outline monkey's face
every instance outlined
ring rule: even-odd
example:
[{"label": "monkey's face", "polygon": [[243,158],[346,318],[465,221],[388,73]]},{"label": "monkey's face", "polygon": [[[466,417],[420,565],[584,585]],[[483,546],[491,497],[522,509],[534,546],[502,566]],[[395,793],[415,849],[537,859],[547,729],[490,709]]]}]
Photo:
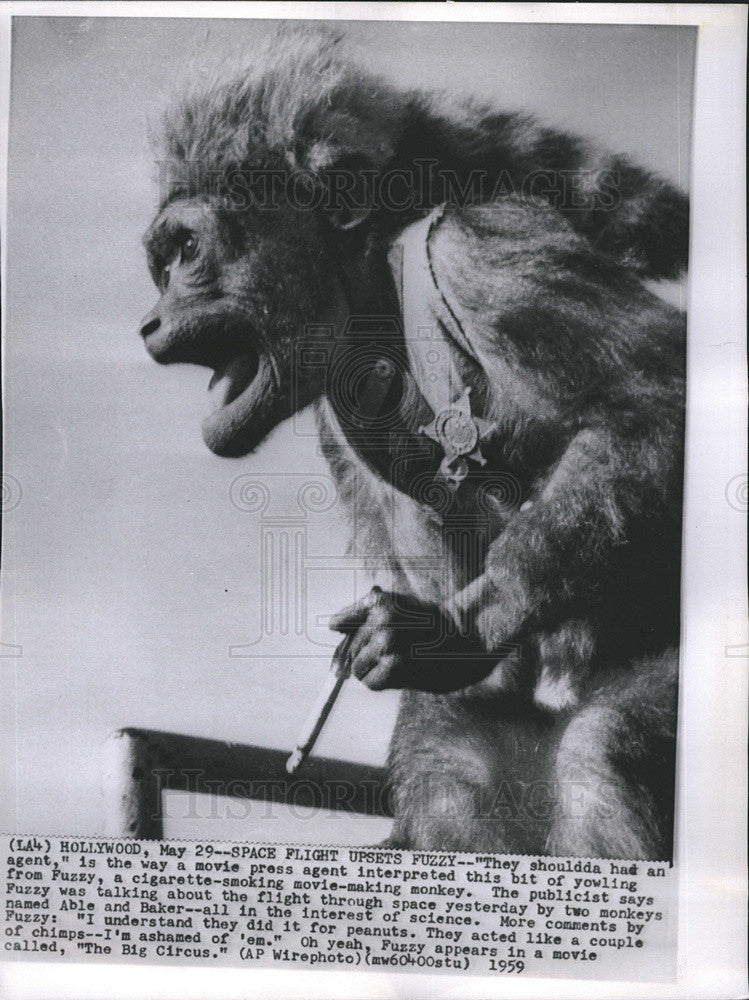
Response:
[{"label": "monkey's face", "polygon": [[265,212],[233,212],[202,198],[180,198],[165,205],[144,237],[149,269],[162,297],[142,322],[140,331],[150,355],[160,363],[180,362],[201,365],[214,370],[208,386],[207,415],[202,425],[203,440],[217,455],[236,456],[251,452],[278,423],[319,396],[323,390],[324,371],[318,367],[295,366],[296,345],[301,339],[312,340],[319,325],[339,321],[344,304],[325,246],[324,232],[316,215],[284,207]]}]

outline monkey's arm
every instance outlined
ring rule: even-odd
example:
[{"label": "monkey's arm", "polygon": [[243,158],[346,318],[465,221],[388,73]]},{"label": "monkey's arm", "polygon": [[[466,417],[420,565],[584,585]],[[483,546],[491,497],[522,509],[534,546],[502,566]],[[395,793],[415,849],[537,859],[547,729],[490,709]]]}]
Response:
[{"label": "monkey's arm", "polygon": [[535,503],[519,513],[489,548],[482,581],[460,594],[463,613],[472,620],[488,651],[521,639],[529,631],[552,626],[568,607],[592,597],[603,582],[616,548],[625,544],[632,524],[663,518],[672,486],[671,461],[657,436],[617,440],[616,434],[603,428],[581,431],[571,442]]},{"label": "monkey's arm", "polygon": [[505,654],[532,632],[555,624],[568,606],[592,595],[603,581],[616,547],[626,543],[629,524],[662,515],[668,496],[669,464],[653,439],[616,440],[609,430],[583,430],[573,439],[534,505],[519,513],[489,548],[484,573],[442,606],[424,604],[404,594],[384,593],[375,587],[366,598],[335,616],[330,626],[354,637],[347,645],[346,669],[373,689],[404,687],[442,693],[467,687],[485,678]]}]

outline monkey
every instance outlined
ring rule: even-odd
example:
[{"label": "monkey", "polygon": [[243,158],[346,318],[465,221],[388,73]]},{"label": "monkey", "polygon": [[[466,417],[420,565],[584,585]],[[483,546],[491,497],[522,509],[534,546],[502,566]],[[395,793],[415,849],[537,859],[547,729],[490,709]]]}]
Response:
[{"label": "monkey", "polygon": [[[521,404],[503,367],[513,355],[523,367],[522,393],[536,423],[513,419],[512,434],[500,433],[495,462],[524,480],[522,435],[529,432],[538,456],[538,422],[546,413],[550,423],[543,435],[547,458],[524,494],[535,499],[526,510],[511,511],[488,548],[485,560],[491,580],[479,598],[473,647],[465,642],[436,664],[412,652],[426,641],[417,615],[437,623],[436,634],[449,637],[450,628],[433,592],[418,599],[376,592],[332,619],[333,628],[357,631],[347,650],[350,670],[372,688],[403,687],[405,691],[389,759],[397,797],[395,844],[475,850],[544,848],[583,856],[658,856],[669,851],[671,786],[677,661],[666,649],[678,639],[684,364],[684,319],[618,266],[604,263],[555,211],[508,202],[447,215],[434,256],[446,274],[442,284],[468,319],[471,300],[481,309],[478,333],[490,337],[481,363],[487,382],[503,391],[494,403],[500,413]],[[572,822],[561,805],[537,819],[534,804],[524,805],[529,773],[539,782],[586,789],[588,822]],[[563,704],[536,703],[555,710],[555,720],[529,708],[515,674],[522,665],[533,670],[530,681],[558,694],[580,685]],[[522,664],[503,656],[488,678],[480,655],[512,639],[523,642]],[[394,499],[393,531],[413,534],[415,526],[405,505]],[[548,348],[549,371],[537,371],[534,353],[542,330],[554,341]],[[483,278],[490,281],[499,312],[490,327]],[[587,357],[582,366],[568,335],[582,337]],[[476,231],[482,233],[481,258],[470,255]],[[328,452],[335,467],[336,435],[329,436]],[[527,369],[515,353],[530,350]],[[501,692],[502,700],[489,707],[487,697]],[[425,753],[424,731],[432,736]]]},{"label": "monkey", "polygon": [[[182,96],[165,114],[159,158],[166,190],[144,240],[150,271],[161,297],[139,328],[148,352],[159,363],[192,363],[213,369],[202,439],[218,456],[239,457],[255,450],[279,422],[313,403],[323,452],[356,524],[354,547],[388,572],[389,582],[331,619],[345,636],[338,650],[347,670],[374,690],[403,689],[388,761],[395,818],[390,843],[400,847],[624,858],[667,858],[671,851],[678,658],[685,337],[683,314],[648,291],[643,279],[677,276],[687,264],[688,204],[685,194],[638,166],[520,115],[398,90],[352,66],[334,35],[303,31],[275,39],[254,65]],[[447,366],[470,410],[452,398],[442,413],[432,410],[419,377],[404,296],[428,311],[448,350]],[[363,357],[393,374],[368,414],[345,388]],[[397,248],[427,260],[423,287],[397,271]],[[509,503],[484,490],[496,471],[513,487]]]},{"label": "monkey", "polygon": [[[620,267],[603,265],[557,213],[505,198],[500,204],[443,214],[432,243],[435,270],[444,272],[443,290],[472,326],[477,359],[471,377],[473,389],[491,397],[484,411],[496,429],[481,444],[493,467],[510,471],[525,488],[523,508],[488,528],[500,536],[483,558],[489,570],[480,604],[493,589],[503,593],[501,617],[494,600],[484,609],[472,598],[483,645],[497,648],[533,627],[544,695],[536,688],[535,700],[559,709],[576,700],[573,685],[583,681],[602,641],[609,643],[606,659],[628,660],[646,640],[639,634],[628,651],[621,620],[649,622],[651,649],[675,638],[671,625],[676,608],[663,602],[679,583],[649,563],[646,552],[672,545],[671,573],[678,569],[683,421],[684,318],[652,295]],[[638,612],[624,609],[621,581],[613,588],[597,577],[596,564],[603,560],[611,576],[626,531],[628,589],[638,595]],[[520,357],[525,349],[535,353],[544,330],[552,343],[543,351],[554,364],[552,379]],[[368,631],[362,619],[359,635],[347,652],[351,660],[363,649]],[[387,599],[379,596],[373,608],[363,605],[365,616],[382,618]],[[522,463],[531,449],[536,463],[545,451],[544,468],[533,470]],[[349,628],[357,609],[334,618],[334,627]],[[522,370],[522,405],[509,364]],[[549,502],[555,505],[550,538],[544,542]],[[471,257],[477,230],[482,235],[481,256]],[[575,549],[566,549],[561,530],[570,530]],[[480,321],[471,321],[471,302],[480,309]],[[530,567],[534,547],[540,561],[535,573]],[[498,304],[495,317],[489,315],[490,294]],[[401,663],[406,670],[423,666],[412,659]],[[476,496],[463,496],[463,507],[477,504]],[[550,618],[542,611],[545,600],[554,605]],[[429,663],[430,685],[435,683],[434,665]],[[371,651],[367,661],[382,672]],[[403,623],[403,642],[413,641]],[[636,538],[634,525],[648,526]],[[507,433],[507,411],[511,413],[511,434]],[[583,533],[581,522],[598,530]],[[528,330],[533,329],[533,343],[526,344]]]}]

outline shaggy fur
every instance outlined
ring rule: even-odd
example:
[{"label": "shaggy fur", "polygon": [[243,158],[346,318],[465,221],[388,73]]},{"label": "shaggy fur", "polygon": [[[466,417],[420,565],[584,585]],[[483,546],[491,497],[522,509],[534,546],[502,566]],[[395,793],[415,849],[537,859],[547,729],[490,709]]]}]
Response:
[{"label": "shaggy fur", "polygon": [[[475,518],[476,495],[469,487],[441,518],[385,483],[343,438],[329,406],[320,415],[325,452],[355,517],[357,554],[388,561],[397,573],[394,589],[416,595],[427,606],[468,582],[464,555],[448,539],[471,523],[484,540],[484,564],[492,574],[495,593],[479,611],[475,626],[487,651],[521,647],[480,684],[466,677],[463,689],[450,696],[406,690],[389,757],[397,814],[392,843],[400,846],[634,857],[667,857],[671,847],[677,657],[662,650],[678,641],[684,396],[684,316],[649,292],[623,268],[605,262],[554,210],[505,200],[493,205],[445,212],[431,245],[438,278],[480,361],[472,378],[494,431],[483,447],[490,465],[512,475],[528,508],[497,509],[494,517]],[[419,555],[441,572],[420,569]]]},{"label": "shaggy fur", "polygon": [[686,267],[688,246],[688,199],[662,179],[622,157],[612,155],[579,138],[543,126],[526,114],[500,111],[473,100],[455,101],[445,94],[399,93],[384,81],[361,73],[349,60],[339,37],[326,31],[292,29],[281,33],[235,74],[187,89],[166,113],[157,148],[158,159],[169,166],[173,196],[203,195],[207,177],[218,192],[231,190],[232,178],[253,168],[300,168],[318,176],[335,164],[386,173],[404,172],[410,183],[409,196],[398,192],[406,207],[378,212],[378,225],[390,233],[430,207],[456,198],[486,201],[512,193],[542,198],[546,195],[601,252],[652,278],[673,277]]},{"label": "shaggy fur", "polygon": [[[418,94],[402,94],[350,66],[334,36],[296,32],[270,44],[252,67],[185,94],[167,113],[159,156],[172,182],[146,238],[150,268],[163,297],[141,328],[149,351],[160,362],[187,361],[245,377],[203,427],[207,444],[220,455],[245,455],[291,412],[317,399],[321,442],[353,521],[353,549],[389,572],[388,588],[404,596],[357,607],[350,651],[351,670],[372,687],[397,686],[406,689],[389,756],[396,815],[392,842],[407,847],[644,857],[670,856],[677,657],[666,649],[678,640],[684,381],[684,318],[644,289],[640,277],[675,275],[686,263],[688,209],[684,195],[621,157],[611,157],[519,115]],[[412,373],[401,370],[388,433],[364,444],[335,392],[334,374],[352,360],[354,345],[342,332],[350,315],[385,317],[399,312],[386,252],[395,233],[443,202],[446,207],[429,245],[436,282],[474,347],[464,371],[492,431],[483,446],[489,467],[518,489],[508,501],[489,503],[472,481],[446,506],[409,476],[417,421]],[[492,581],[467,634],[453,635],[450,661],[415,655],[414,648],[444,638],[446,598],[484,567]],[[315,206],[301,211],[283,187],[279,204],[239,203],[237,193],[256,192],[257,175],[297,173]],[[393,347],[392,329],[373,318],[370,342]],[[382,196],[382,179],[397,176],[404,185],[397,205]],[[577,185],[576,207],[566,199],[570,171]],[[331,202],[345,168],[345,199]]]}]

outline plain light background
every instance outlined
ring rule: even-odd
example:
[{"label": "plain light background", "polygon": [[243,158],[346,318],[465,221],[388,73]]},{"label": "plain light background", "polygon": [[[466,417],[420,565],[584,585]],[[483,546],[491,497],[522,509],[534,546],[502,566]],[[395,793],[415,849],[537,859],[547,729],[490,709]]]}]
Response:
[{"label": "plain light background", "polygon": [[[232,485],[240,475],[270,475],[271,513],[294,511],[299,479],[325,477],[308,418],[279,428],[254,457],[237,461],[219,460],[204,449],[199,432],[210,371],[184,367],[161,368],[149,360],[137,335],[138,318],[156,301],[139,243],[157,199],[147,132],[165,96],[191,67],[215,67],[242,54],[251,61],[254,46],[274,28],[272,22],[40,17],[14,20],[12,43],[8,309],[5,366],[5,470],[16,479],[20,502],[6,514],[3,540],[2,639],[21,653],[2,662],[15,681],[3,686],[4,733],[0,830],[92,834],[101,831],[100,769],[102,741],[116,727],[135,725],[290,749],[327,667],[335,640],[320,621],[353,598],[354,572],[341,563],[345,536],[338,509],[310,517],[306,530],[315,568],[306,572],[308,634],[295,640],[266,636],[246,658],[231,657],[228,649],[260,638],[260,517],[231,504]],[[505,107],[530,109],[550,124],[594,137],[687,187],[695,30],[676,27],[339,22],[366,64],[401,84],[474,93]],[[335,815],[325,828],[318,817],[264,819],[264,806],[240,821],[223,812],[201,824],[170,798],[174,835],[242,839],[372,842],[385,831]],[[316,750],[342,759],[383,761],[398,695],[371,693],[352,680],[347,686]],[[209,802],[192,811],[211,816]]]}]

